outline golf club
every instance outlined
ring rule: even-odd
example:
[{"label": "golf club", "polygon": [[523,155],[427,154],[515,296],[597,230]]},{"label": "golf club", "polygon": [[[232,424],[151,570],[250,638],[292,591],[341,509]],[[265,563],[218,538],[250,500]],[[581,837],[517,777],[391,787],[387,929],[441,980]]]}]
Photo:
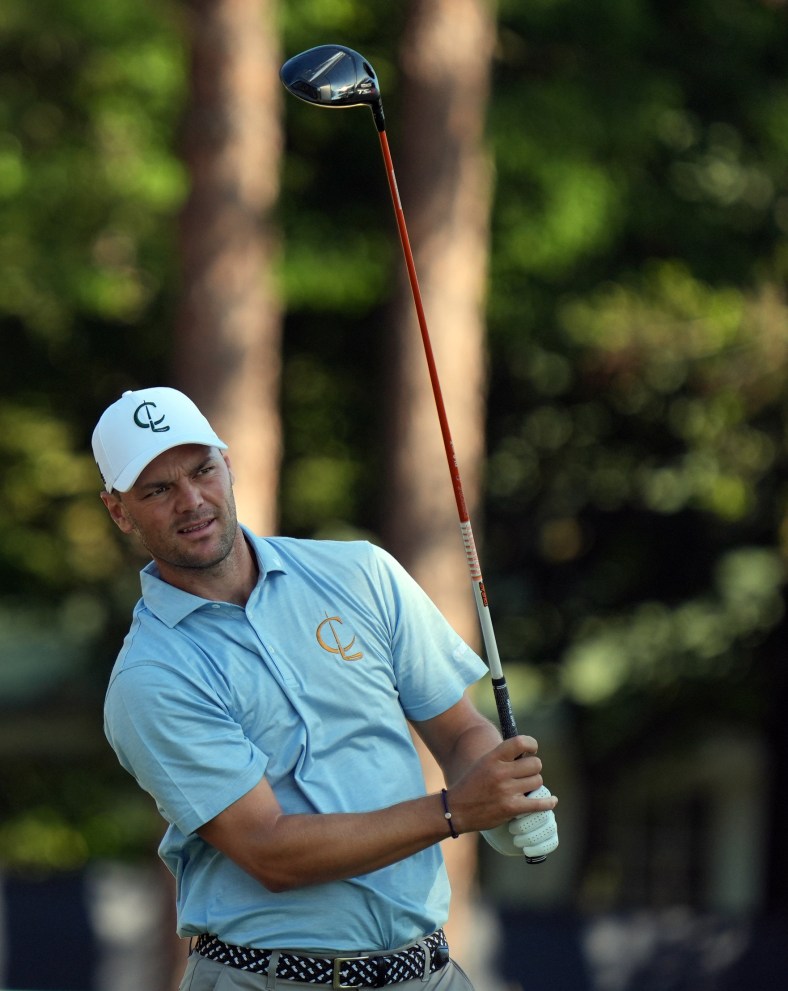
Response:
[{"label": "golf club", "polygon": [[[301,100],[321,107],[340,108],[366,105],[370,107],[379,136],[386,172],[422,339],[459,517],[461,533],[484,643],[502,735],[506,740],[518,734],[508,688],[502,669],[483,578],[463,490],[461,476],[446,412],[414,262],[385,128],[385,121],[377,77],[370,63],[354,50],[340,45],[321,45],[288,59],[280,69],[280,78],[288,91]],[[546,855],[524,859],[531,864],[546,860]]]}]

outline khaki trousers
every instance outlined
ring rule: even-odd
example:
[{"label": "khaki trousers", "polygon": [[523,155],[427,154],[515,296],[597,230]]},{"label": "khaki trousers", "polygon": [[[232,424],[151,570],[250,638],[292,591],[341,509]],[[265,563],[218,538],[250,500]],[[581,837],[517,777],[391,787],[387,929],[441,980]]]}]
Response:
[{"label": "khaki trousers", "polygon": [[[329,991],[330,985],[317,985],[278,979],[271,976],[247,972],[203,957],[196,953],[191,953],[178,991],[275,991],[301,991],[305,989]],[[450,960],[448,964],[425,979],[415,979],[388,986],[394,991],[474,991],[471,983],[460,967]]]}]

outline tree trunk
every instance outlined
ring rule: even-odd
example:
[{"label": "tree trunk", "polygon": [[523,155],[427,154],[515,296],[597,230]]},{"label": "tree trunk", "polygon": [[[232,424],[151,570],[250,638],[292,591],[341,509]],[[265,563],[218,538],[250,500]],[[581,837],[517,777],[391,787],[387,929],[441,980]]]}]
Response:
[{"label": "tree trunk", "polygon": [[278,244],[271,213],[278,197],[281,150],[281,86],[278,80],[279,53],[274,0],[188,0],[191,53],[190,103],[184,135],[184,154],[192,186],[181,217],[182,286],[176,323],[173,371],[174,381],[197,401],[230,448],[240,519],[261,534],[275,531],[281,436],[278,401],[281,356],[281,309],[271,274]]},{"label": "tree trunk", "polygon": [[[392,149],[422,297],[468,508],[472,518],[477,504],[484,445],[485,384],[484,312],[491,193],[490,166],[482,143],[494,38],[494,17],[488,0],[413,0],[402,46],[403,106],[401,168],[396,147]],[[393,309],[394,353],[389,363],[391,458],[384,529],[384,541],[430,595],[454,627],[472,644],[479,646],[478,624],[447,464],[413,301],[404,271]],[[453,890],[452,909],[448,929],[454,955],[471,971],[478,969],[479,932],[471,932],[477,837],[466,836],[443,845]],[[436,764],[422,751],[429,788],[437,791],[442,782]]]}]

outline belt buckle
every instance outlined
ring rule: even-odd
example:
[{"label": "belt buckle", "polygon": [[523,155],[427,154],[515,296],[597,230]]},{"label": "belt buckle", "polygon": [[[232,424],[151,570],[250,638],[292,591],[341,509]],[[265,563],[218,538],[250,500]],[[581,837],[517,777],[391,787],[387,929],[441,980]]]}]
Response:
[{"label": "belt buckle", "polygon": [[355,955],[357,956],[343,957],[338,956],[333,958],[332,985],[332,989],[351,989],[358,986],[360,985],[341,983],[341,968],[343,964],[351,962],[370,960],[371,955]]}]

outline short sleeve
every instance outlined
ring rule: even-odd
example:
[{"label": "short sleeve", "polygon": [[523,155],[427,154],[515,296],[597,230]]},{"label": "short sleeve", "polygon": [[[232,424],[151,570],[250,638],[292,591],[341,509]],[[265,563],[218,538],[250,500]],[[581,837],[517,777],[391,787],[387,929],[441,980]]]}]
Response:
[{"label": "short sleeve", "polygon": [[262,779],[267,763],[267,757],[254,746],[220,700],[209,688],[173,669],[157,662],[136,662],[120,671],[109,686],[105,706],[105,732],[122,765],[155,800],[161,814],[185,835],[194,831],[252,789]]},{"label": "short sleeve", "polygon": [[422,721],[440,714],[458,702],[467,688],[488,673],[487,666],[450,625],[423,589],[393,557],[377,547],[375,553],[379,578],[392,624],[392,649],[398,688],[403,709],[410,720]]}]

